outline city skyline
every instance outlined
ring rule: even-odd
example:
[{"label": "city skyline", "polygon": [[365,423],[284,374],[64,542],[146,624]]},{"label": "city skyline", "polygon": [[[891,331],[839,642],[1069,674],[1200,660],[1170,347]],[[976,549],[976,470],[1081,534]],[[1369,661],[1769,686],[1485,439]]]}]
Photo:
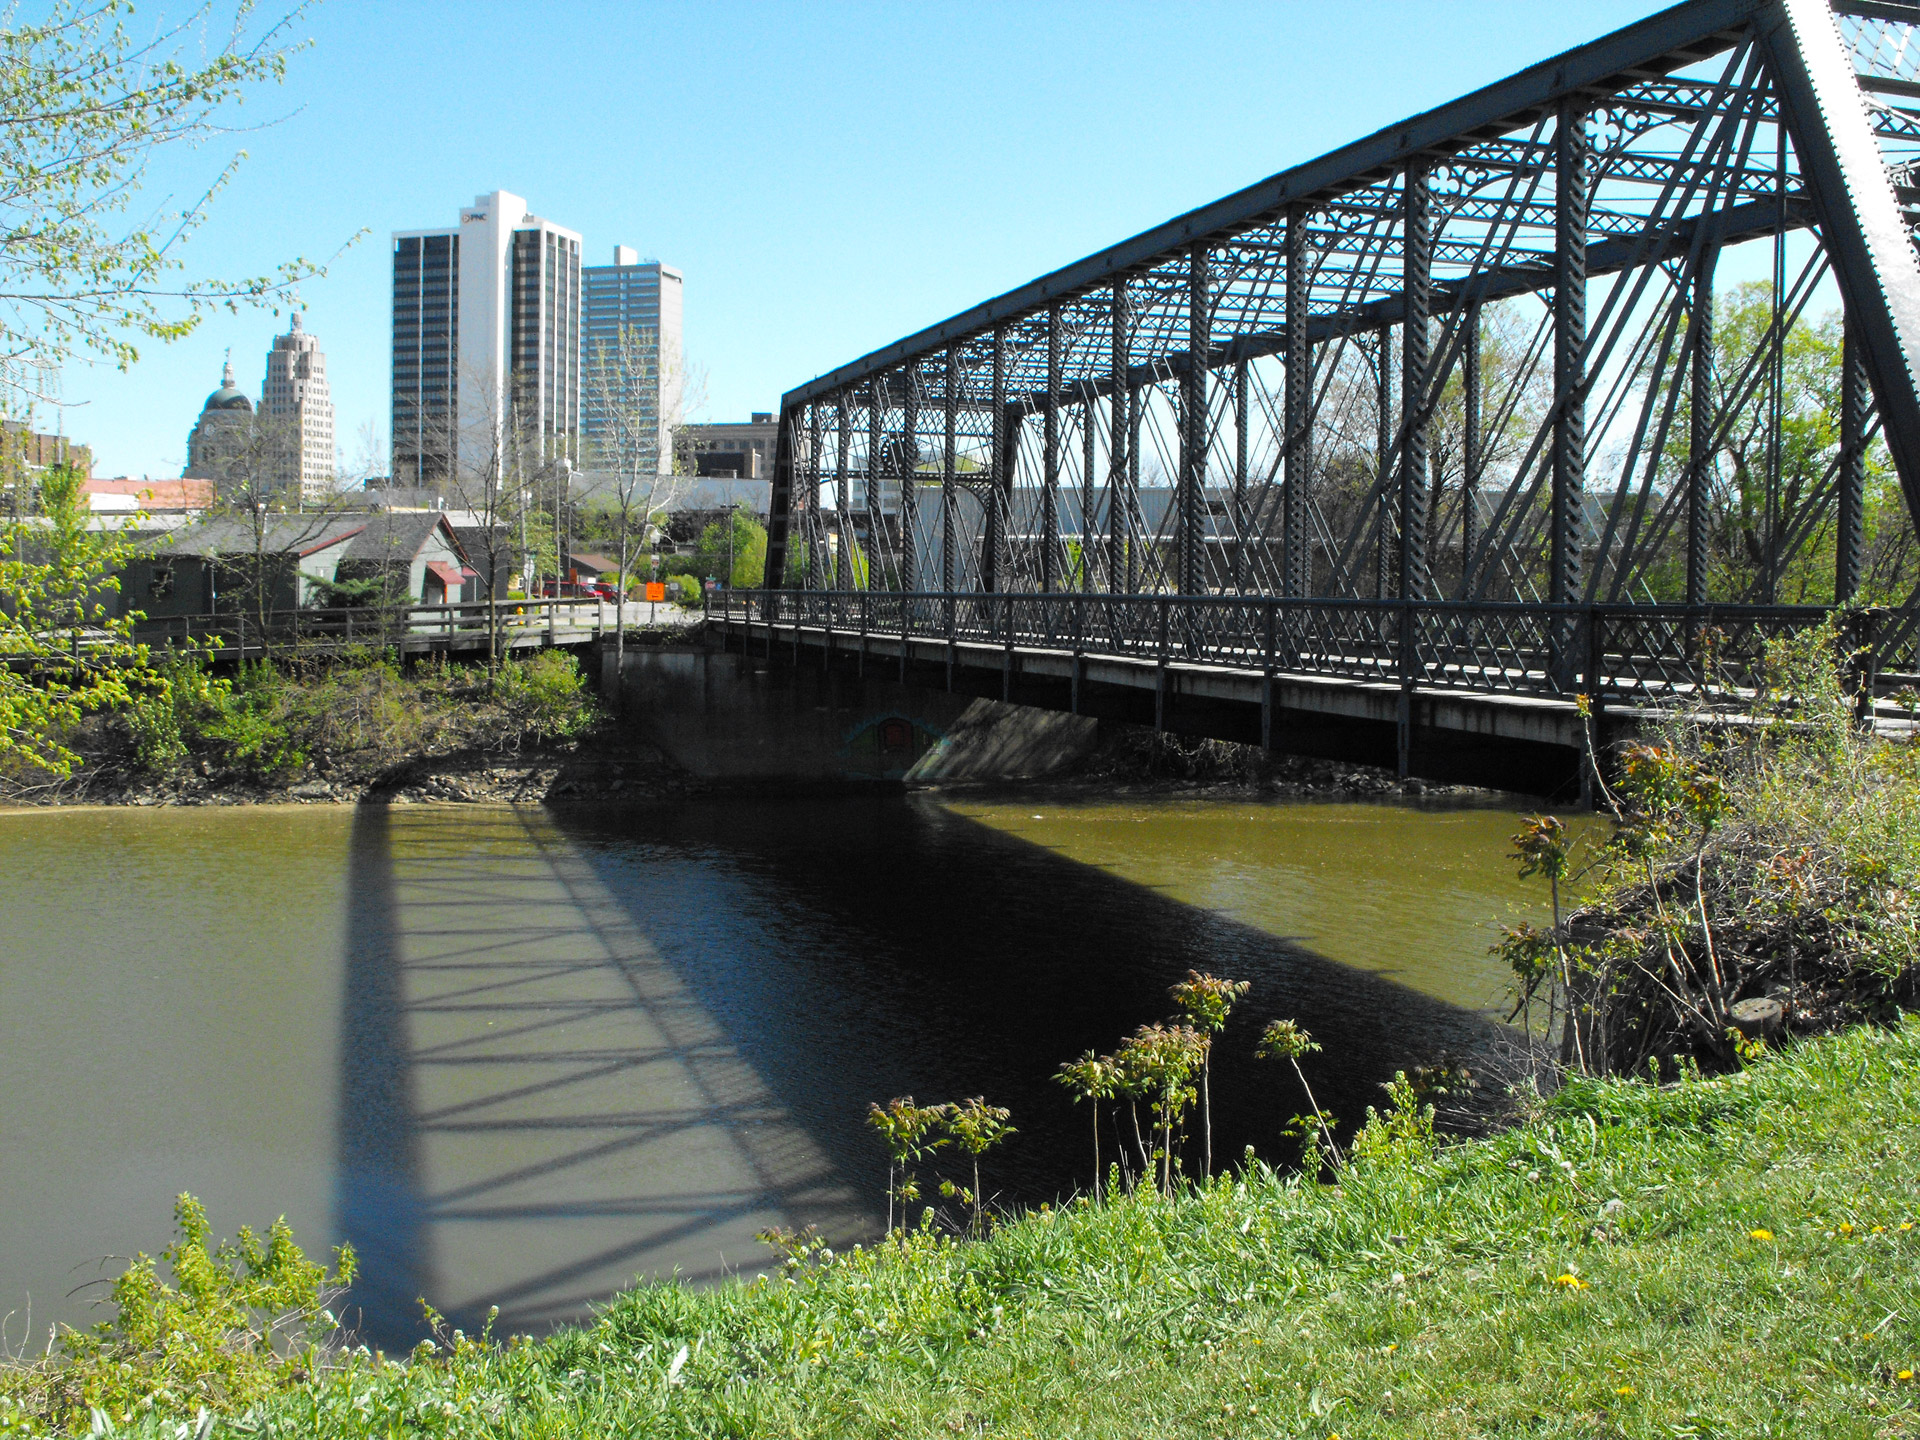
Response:
[{"label": "city skyline", "polygon": [[[249,104],[248,118],[275,121],[234,140],[251,153],[186,251],[190,275],[258,275],[299,254],[331,265],[301,290],[305,327],[327,338],[338,439],[351,467],[370,419],[389,438],[390,233],[429,222],[450,201],[504,187],[575,229],[593,258],[624,242],[683,271],[694,291],[684,337],[690,363],[708,374],[708,404],[690,419],[740,420],[832,365],[1235,188],[1662,7],[1653,0],[1602,0],[1577,11],[1481,0],[1439,11],[1403,4],[1281,8],[1220,2],[1196,12],[1201,40],[1187,51],[1159,43],[1145,7],[1111,25],[1086,8],[1041,4],[1022,14],[1024,44],[1008,48],[995,10],[913,13],[856,5],[816,13],[728,5],[563,17],[528,31],[506,15],[476,10],[452,26],[433,4],[396,12],[342,0],[302,17],[315,45],[293,58],[287,84]],[[64,376],[67,410],[35,415],[35,426],[92,444],[99,474],[179,474],[187,429],[225,352],[259,354],[288,323],[281,310],[212,315],[184,342],[147,345],[131,372],[74,364]],[[588,92],[628,72],[652,77],[628,91],[617,124],[583,116],[553,125],[539,92],[474,94],[469,80],[497,50],[532,68],[564,66]],[[201,150],[162,157],[138,203],[158,206],[200,193],[228,155]],[[927,75],[968,73],[976,123],[957,133],[917,100]],[[1302,67],[1367,76],[1367,84],[1306,91],[1261,79]],[[876,104],[896,108],[902,121],[875,130],[865,118]],[[1249,137],[1239,148],[1205,142],[1222,125]],[[1113,135],[1114,96],[1126,96],[1127,135]],[[1507,37],[1499,48],[1469,45],[1473,31]],[[1203,39],[1230,30],[1239,38],[1225,50]],[[757,82],[736,88],[743,62]]]}]

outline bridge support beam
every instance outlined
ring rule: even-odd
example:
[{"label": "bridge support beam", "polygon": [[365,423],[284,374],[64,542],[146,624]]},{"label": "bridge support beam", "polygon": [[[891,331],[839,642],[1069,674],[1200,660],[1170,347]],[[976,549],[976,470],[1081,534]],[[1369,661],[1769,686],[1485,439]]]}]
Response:
[{"label": "bridge support beam", "polygon": [[1008,472],[1007,458],[1012,448],[1008,442],[1009,417],[1006,406],[1007,386],[1007,335],[1005,326],[999,326],[992,333],[991,390],[991,447],[988,474],[986,529],[982,567],[982,589],[987,593],[997,593],[1003,585],[1006,542],[1007,508],[1010,502],[1013,477]]},{"label": "bridge support beam", "polygon": [[1247,583],[1246,547],[1252,524],[1246,506],[1249,471],[1249,436],[1250,428],[1248,363],[1242,360],[1235,363],[1233,374],[1233,405],[1235,425],[1235,456],[1231,505],[1231,558],[1230,585],[1236,592],[1244,593]]},{"label": "bridge support beam", "polygon": [[886,376],[876,376],[869,388],[868,399],[867,448],[864,491],[865,547],[865,581],[855,574],[857,588],[875,589],[880,583],[882,503],[881,487],[884,413],[887,402]]},{"label": "bridge support beam", "polygon": [[836,515],[837,535],[834,564],[834,590],[852,588],[850,465],[851,428],[849,398],[843,389],[836,397]]},{"label": "bridge support beam", "polygon": [[1058,398],[1062,383],[1062,343],[1060,307],[1054,304],[1047,312],[1047,388],[1043,412],[1043,510],[1041,530],[1041,590],[1047,594],[1058,587],[1060,448]]},{"label": "bridge support beam", "polygon": [[1311,578],[1306,539],[1302,529],[1313,458],[1312,431],[1312,345],[1309,333],[1309,301],[1311,290],[1307,243],[1307,211],[1297,204],[1287,211],[1285,242],[1285,304],[1284,487],[1282,495],[1282,595],[1293,599],[1306,594]]},{"label": "bridge support beam", "polygon": [[1482,326],[1481,305],[1477,301],[1467,307],[1463,373],[1463,410],[1461,520],[1461,576],[1459,593],[1462,599],[1473,599],[1475,574],[1475,552],[1478,540],[1478,490],[1481,466],[1481,350]]},{"label": "bridge support beam", "polygon": [[1202,568],[1202,530],[1207,512],[1204,499],[1208,422],[1208,371],[1204,360],[1210,349],[1210,296],[1206,245],[1200,244],[1189,249],[1187,299],[1188,333],[1188,363],[1181,377],[1181,438],[1180,449],[1178,590],[1184,594],[1201,594],[1206,584]]},{"label": "bridge support beam", "polygon": [[901,527],[901,590],[910,594],[922,589],[919,582],[917,472],[919,463],[918,420],[921,389],[920,367],[917,363],[908,367],[904,375],[903,414],[903,434],[898,456]]},{"label": "bridge support beam", "polygon": [[1402,200],[1404,322],[1402,332],[1402,437],[1400,460],[1400,511],[1399,594],[1402,599],[1428,599],[1429,428],[1431,375],[1431,340],[1429,329],[1431,298],[1432,227],[1429,210],[1429,169],[1424,159],[1410,162],[1404,174]]},{"label": "bridge support beam", "polygon": [[1696,606],[1706,603],[1709,556],[1710,481],[1716,416],[1713,389],[1713,279],[1718,251],[1710,245],[1702,248],[1693,277],[1690,328],[1689,456],[1687,473],[1686,602]]},{"label": "bridge support beam", "polygon": [[1555,137],[1554,364],[1556,415],[1553,426],[1551,515],[1550,604],[1569,604],[1580,598],[1582,577],[1580,539],[1583,524],[1587,315],[1587,235],[1591,180],[1591,144],[1586,107],[1578,99],[1564,98],[1559,103]]},{"label": "bridge support beam", "polygon": [[946,370],[943,403],[943,464],[941,494],[942,574],[941,593],[951,595],[955,590],[955,554],[957,546],[956,500],[955,496],[958,402],[961,371],[961,364],[957,346],[949,346],[946,352]]},{"label": "bridge support beam", "polygon": [[1864,562],[1864,503],[1869,390],[1857,326],[1849,318],[1843,331],[1839,482],[1836,546],[1835,603],[1844,604],[1854,599],[1861,582]]},{"label": "bridge support beam", "polygon": [[1108,591],[1115,594],[1131,588],[1124,583],[1123,569],[1130,507],[1126,498],[1129,473],[1129,448],[1133,395],[1129,386],[1130,312],[1125,277],[1114,280],[1111,311],[1111,374],[1108,506]]}]

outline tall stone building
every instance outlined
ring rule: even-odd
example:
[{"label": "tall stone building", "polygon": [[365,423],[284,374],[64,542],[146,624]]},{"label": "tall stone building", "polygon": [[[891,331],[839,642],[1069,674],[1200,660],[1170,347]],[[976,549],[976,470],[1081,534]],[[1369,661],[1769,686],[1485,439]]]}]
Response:
[{"label": "tall stone building", "polygon": [[265,426],[265,438],[279,453],[280,482],[291,493],[296,485],[303,502],[321,501],[332,490],[335,470],[334,415],[323,357],[316,338],[303,330],[299,313],[292,314],[289,333],[275,337],[268,358],[259,415]]},{"label": "tall stone building", "polygon": [[222,385],[208,396],[188,439],[188,463],[182,476],[226,482],[236,459],[244,453],[252,442],[255,419],[254,407],[250,398],[236,386],[231,360],[224,364]]},{"label": "tall stone building", "polygon": [[393,235],[392,348],[392,468],[394,485],[443,490],[483,479],[490,463],[501,455],[507,426],[515,426],[546,461],[576,460],[580,419],[581,288],[580,235],[529,213],[523,198],[499,191],[477,197],[454,228],[403,232]]}]

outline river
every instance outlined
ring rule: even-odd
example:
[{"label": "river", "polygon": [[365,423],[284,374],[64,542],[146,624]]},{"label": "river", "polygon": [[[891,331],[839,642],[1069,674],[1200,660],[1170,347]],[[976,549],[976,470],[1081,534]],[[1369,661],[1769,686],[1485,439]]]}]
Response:
[{"label": "river", "polygon": [[1539,903],[1505,858],[1512,811],[1391,806],[874,795],[770,802],[712,799],[640,808],[327,807],[0,812],[0,1315],[8,1347],[43,1344],[49,1322],[83,1324],[125,1256],[165,1244],[174,1194],[200,1195],[222,1235],[285,1214],[310,1252],[350,1239],[365,1267],[349,1309],[370,1339],[398,1346],[418,1334],[418,1295],[470,1327],[493,1304],[513,1332],[575,1318],[638,1274],[706,1279],[767,1263],[756,1230],[812,1224],[841,1242],[878,1230],[885,1159],[862,1122],[867,1102],[910,1093],[924,1102],[981,1094],[1011,1108],[1019,1134],[985,1162],[986,1186],[1003,1203],[1051,1200],[1090,1178],[1088,1118],[1049,1077],[1058,1062],[1168,1013],[1167,986],[1193,966],[1254,982],[1216,1053],[1215,1155],[1291,1155],[1278,1127],[1304,1104],[1290,1078],[1250,1054],[1265,1019],[1294,1015],[1326,1045],[1308,1064],[1323,1105],[1354,1120],[1397,1066],[1473,1050],[1494,1033],[1506,978],[1486,952],[1494,924]]}]

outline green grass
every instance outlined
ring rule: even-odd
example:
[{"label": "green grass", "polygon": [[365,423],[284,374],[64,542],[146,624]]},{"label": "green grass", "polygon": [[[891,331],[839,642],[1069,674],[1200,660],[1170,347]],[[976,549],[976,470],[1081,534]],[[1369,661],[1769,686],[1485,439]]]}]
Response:
[{"label": "green grass", "polygon": [[976,1245],[919,1237],[908,1246],[837,1256],[765,1281],[702,1292],[648,1285],[618,1298],[595,1327],[500,1350],[470,1343],[404,1364],[362,1361],[254,1409],[242,1425],[260,1435],[713,1436],[1591,1436],[1920,1435],[1920,1345],[1920,1059],[1920,1022],[1811,1041],[1734,1076],[1656,1087],[1637,1081],[1575,1082],[1518,1129],[1472,1144],[1377,1143],[1332,1186],[1298,1182],[1259,1168],[1171,1202],[1149,1197],[1030,1214]]}]

